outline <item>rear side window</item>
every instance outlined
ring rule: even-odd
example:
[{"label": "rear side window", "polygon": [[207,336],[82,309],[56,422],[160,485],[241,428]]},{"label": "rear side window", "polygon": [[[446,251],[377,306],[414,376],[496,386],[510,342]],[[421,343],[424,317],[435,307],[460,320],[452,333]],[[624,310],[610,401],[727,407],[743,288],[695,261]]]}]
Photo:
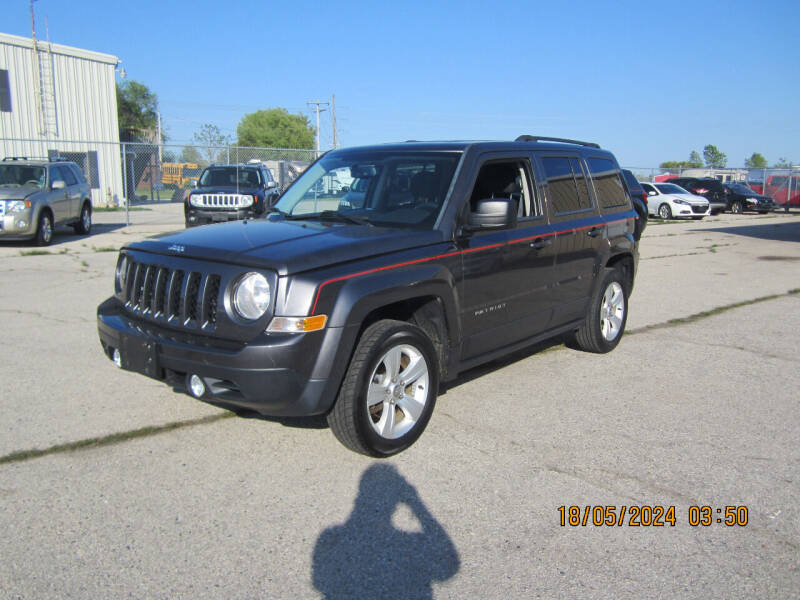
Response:
[{"label": "rear side window", "polygon": [[590,209],[591,205],[586,180],[577,158],[571,157],[548,157],[540,157],[547,180],[548,194],[555,213],[560,214],[580,211]]},{"label": "rear side window", "polygon": [[624,206],[628,204],[628,198],[620,178],[620,173],[616,169],[612,161],[604,158],[590,157],[587,160],[591,177],[600,206],[604,209],[609,209]]}]

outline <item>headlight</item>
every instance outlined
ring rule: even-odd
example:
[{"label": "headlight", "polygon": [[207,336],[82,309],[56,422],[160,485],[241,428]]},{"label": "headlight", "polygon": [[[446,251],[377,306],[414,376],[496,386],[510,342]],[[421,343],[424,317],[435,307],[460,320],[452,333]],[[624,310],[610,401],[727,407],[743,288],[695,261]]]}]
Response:
[{"label": "headlight", "polygon": [[118,262],[115,273],[115,277],[118,288],[121,292],[124,288],[125,290],[128,265],[128,260],[126,255],[122,254]]},{"label": "headlight", "polygon": [[258,273],[250,272],[239,279],[234,288],[232,294],[233,306],[237,314],[241,317],[248,320],[255,320],[263,316],[269,306],[271,298],[271,292],[269,284],[265,277]]},{"label": "headlight", "polygon": [[202,207],[203,205],[201,197],[197,195],[190,194],[189,198],[189,202],[191,206],[198,207]]},{"label": "headlight", "polygon": [[678,199],[674,199],[673,202],[680,205],[690,205],[690,203],[684,200]]},{"label": "headlight", "polygon": [[26,208],[30,208],[32,202],[28,201],[18,200],[16,201],[8,201],[6,204],[6,209],[8,213],[15,213],[24,211]]}]

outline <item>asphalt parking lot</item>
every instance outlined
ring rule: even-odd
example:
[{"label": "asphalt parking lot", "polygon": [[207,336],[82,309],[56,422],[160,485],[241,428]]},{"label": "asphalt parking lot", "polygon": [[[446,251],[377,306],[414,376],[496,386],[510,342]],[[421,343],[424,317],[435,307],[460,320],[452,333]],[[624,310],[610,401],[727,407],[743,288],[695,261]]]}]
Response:
[{"label": "asphalt parking lot", "polygon": [[[284,422],[234,414],[195,400],[159,382],[116,369],[102,353],[96,334],[95,309],[111,292],[116,249],[131,239],[184,227],[181,206],[170,204],[131,214],[134,226],[122,227],[119,213],[97,213],[95,233],[86,239],[61,230],[43,255],[22,244],[0,244],[0,526],[0,598],[616,598],[796,598],[800,583],[800,400],[800,342],[800,214],[722,215],[691,223],[653,223],[646,229],[625,338],[614,352],[600,357],[557,346],[516,356],[467,372],[441,395],[427,431],[411,449],[389,460],[377,461],[346,451],[318,421]],[[562,526],[559,507],[599,507],[674,507],[675,526],[594,525],[592,508],[586,525]],[[747,525],[729,527],[717,521],[728,506],[747,507]],[[693,506],[711,506],[710,525],[692,526]]]}]

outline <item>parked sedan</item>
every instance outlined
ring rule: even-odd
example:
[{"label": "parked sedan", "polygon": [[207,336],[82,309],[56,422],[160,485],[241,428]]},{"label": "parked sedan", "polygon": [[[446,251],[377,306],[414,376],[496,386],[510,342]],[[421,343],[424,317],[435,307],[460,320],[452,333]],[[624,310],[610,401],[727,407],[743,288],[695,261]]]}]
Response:
[{"label": "parked sedan", "polygon": [[710,204],[710,214],[715,215],[729,209],[726,199],[727,195],[722,183],[714,178],[707,178],[684,177],[680,178],[671,178],[666,182],[679,186],[693,194],[702,196],[708,200]]},{"label": "parked sedan", "polygon": [[737,182],[723,184],[726,191],[726,195],[728,210],[733,213],[740,214],[748,210],[756,211],[763,215],[774,209],[774,202],[771,197],[757,193],[757,192],[744,183]]},{"label": "parked sedan", "polygon": [[642,182],[642,187],[648,195],[648,214],[656,215],[663,219],[687,217],[698,220],[710,214],[710,208],[709,201],[705,198],[694,194],[672,183],[652,183]]}]

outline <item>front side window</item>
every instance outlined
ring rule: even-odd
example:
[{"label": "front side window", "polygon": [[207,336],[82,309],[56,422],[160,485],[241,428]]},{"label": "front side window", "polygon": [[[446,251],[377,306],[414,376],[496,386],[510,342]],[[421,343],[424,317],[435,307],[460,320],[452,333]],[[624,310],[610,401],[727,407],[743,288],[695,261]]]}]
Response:
[{"label": "front side window", "polygon": [[65,181],[66,185],[70,186],[77,184],[77,180],[75,176],[71,170],[65,165],[57,167],[60,176],[59,178]]},{"label": "front side window", "polygon": [[488,162],[482,166],[476,179],[470,199],[470,208],[473,210],[479,200],[490,198],[510,198],[517,203],[517,212],[518,218],[522,219],[541,215],[541,210],[532,193],[530,182],[529,169],[527,166],[528,160],[503,160]]},{"label": "front side window", "polygon": [[336,218],[344,221],[365,222],[375,225],[424,229],[432,228],[444,203],[460,154],[452,152],[422,153],[377,151],[340,152],[327,155],[312,165],[284,194],[274,207],[288,218]]}]

